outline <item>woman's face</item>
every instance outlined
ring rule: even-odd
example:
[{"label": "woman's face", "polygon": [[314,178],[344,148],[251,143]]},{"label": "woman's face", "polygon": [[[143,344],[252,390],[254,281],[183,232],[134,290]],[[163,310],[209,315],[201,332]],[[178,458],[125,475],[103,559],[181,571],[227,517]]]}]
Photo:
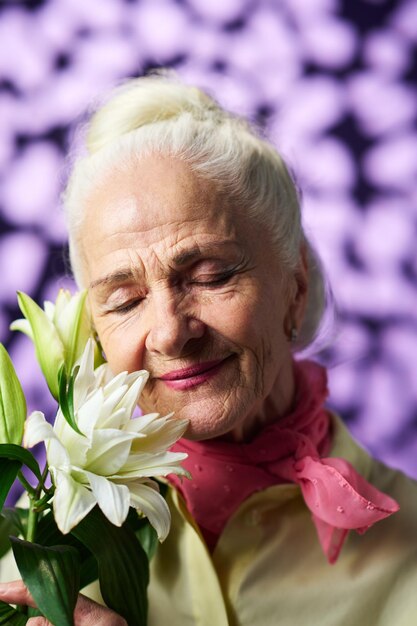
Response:
[{"label": "woman's face", "polygon": [[290,409],[293,393],[291,354],[287,336],[293,324],[299,323],[304,303],[303,290],[292,288],[284,278],[265,227],[248,218],[209,182],[198,178],[182,161],[154,156],[135,162],[122,171],[114,171],[89,197],[80,241],[85,283],[88,287],[94,322],[112,371],[147,369],[151,374],[140,401],[142,411],[172,412],[191,421],[187,433],[190,438],[205,439],[229,433],[238,440],[250,436],[259,423],[276,418]]}]

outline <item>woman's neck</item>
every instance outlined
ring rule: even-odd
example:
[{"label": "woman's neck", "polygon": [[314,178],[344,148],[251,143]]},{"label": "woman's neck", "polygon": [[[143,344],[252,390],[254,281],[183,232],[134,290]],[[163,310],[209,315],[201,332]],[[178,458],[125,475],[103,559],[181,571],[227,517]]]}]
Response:
[{"label": "woman's neck", "polygon": [[279,420],[293,410],[295,402],[296,392],[296,388],[294,370],[294,363],[292,359],[284,364],[277,375],[270,391],[265,398],[261,399],[248,416],[236,428],[222,436],[219,439],[226,441],[243,442],[249,442],[266,426]]}]

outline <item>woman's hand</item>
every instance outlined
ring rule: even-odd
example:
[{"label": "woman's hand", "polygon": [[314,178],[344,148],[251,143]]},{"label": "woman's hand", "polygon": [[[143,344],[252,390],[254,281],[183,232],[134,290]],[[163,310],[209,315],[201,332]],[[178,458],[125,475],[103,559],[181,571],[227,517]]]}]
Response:
[{"label": "woman's hand", "polygon": [[[95,602],[80,594],[75,608],[74,617],[74,622],[75,626],[127,626],[127,622],[120,616],[113,611]],[[22,581],[14,581],[9,583],[0,584],[0,600],[10,604],[25,605],[37,608],[31,595]],[[43,617],[32,617],[27,622],[27,626],[53,626]]]}]

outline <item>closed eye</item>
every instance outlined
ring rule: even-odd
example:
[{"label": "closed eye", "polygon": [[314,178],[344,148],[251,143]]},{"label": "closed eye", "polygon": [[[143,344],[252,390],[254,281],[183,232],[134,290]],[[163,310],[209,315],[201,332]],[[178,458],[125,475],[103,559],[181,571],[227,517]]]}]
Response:
[{"label": "closed eye", "polygon": [[143,298],[136,298],[132,300],[127,302],[122,305],[113,308],[109,311],[112,313],[120,314],[121,315],[125,314],[129,312],[138,306],[143,300]]},{"label": "closed eye", "polygon": [[234,276],[235,272],[234,271],[230,272],[230,271],[225,273],[208,276],[201,276],[199,280],[195,279],[189,282],[191,285],[195,285],[205,287],[214,287],[219,286],[225,284]]}]

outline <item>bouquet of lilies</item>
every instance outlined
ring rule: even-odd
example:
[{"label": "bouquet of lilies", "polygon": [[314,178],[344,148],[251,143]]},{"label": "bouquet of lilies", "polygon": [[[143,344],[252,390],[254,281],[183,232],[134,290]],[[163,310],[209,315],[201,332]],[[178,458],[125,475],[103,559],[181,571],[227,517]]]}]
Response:
[{"label": "bouquet of lilies", "polygon": [[[186,455],[170,452],[169,448],[184,432],[188,421],[155,414],[133,416],[148,375],[144,370],[131,373],[123,372],[113,377],[96,340],[87,308],[86,291],[72,296],[62,289],[55,303],[46,302],[43,310],[26,294],[18,293],[19,306],[25,318],[14,322],[11,328],[25,333],[33,340],[38,361],[51,393],[59,405],[54,423],[50,424],[39,410],[27,417],[25,397],[7,351],[0,345],[0,557],[11,549],[22,578],[39,609],[19,608],[0,602],[0,624],[25,624],[29,615],[43,615],[56,626],[72,626],[74,609],[80,589],[97,579],[105,603],[132,624],[146,624],[149,563],[158,543],[166,538],[170,525],[170,511],[163,496],[165,485],[154,479],[173,473],[187,475],[180,463]],[[4,507],[5,500],[16,478],[20,480],[27,495],[28,506]],[[46,464],[41,468],[30,449],[43,441],[46,449]]]}]

